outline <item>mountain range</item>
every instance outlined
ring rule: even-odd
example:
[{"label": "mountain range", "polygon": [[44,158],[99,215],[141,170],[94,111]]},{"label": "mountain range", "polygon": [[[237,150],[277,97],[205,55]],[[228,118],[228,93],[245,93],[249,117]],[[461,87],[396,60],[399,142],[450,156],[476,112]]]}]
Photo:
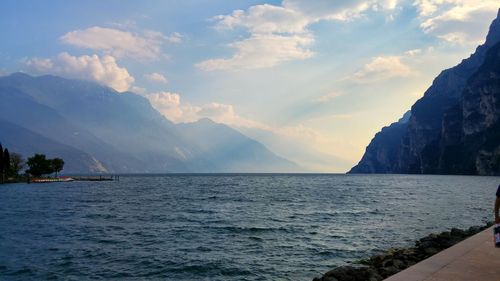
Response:
[{"label": "mountain range", "polygon": [[0,78],[0,142],[6,147],[27,157],[37,153],[43,153],[50,157],[62,157],[66,163],[64,172],[69,173],[148,173],[221,172],[288,172],[299,171],[300,167],[272,152],[262,144],[225,125],[205,119],[192,123],[174,124],[154,109],[146,98],[130,92],[119,93],[112,89],[92,82],[67,79],[50,75],[35,77],[22,73],[15,73]]},{"label": "mountain range", "polygon": [[384,128],[372,139],[359,163],[348,173],[394,173],[417,174],[460,174],[483,175],[500,175],[500,24],[500,9],[498,15],[491,25],[485,43],[477,48],[474,54],[454,67],[443,71],[433,82],[422,98],[412,106],[406,117]]}]

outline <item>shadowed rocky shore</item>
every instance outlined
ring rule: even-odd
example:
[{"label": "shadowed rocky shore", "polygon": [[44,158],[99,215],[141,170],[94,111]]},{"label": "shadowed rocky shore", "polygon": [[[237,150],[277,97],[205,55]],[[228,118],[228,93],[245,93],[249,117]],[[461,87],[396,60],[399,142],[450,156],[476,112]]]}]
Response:
[{"label": "shadowed rocky shore", "polygon": [[341,266],[327,272],[321,277],[314,278],[313,281],[380,281],[405,269],[441,251],[450,247],[459,242],[484,230],[493,224],[488,222],[485,226],[474,226],[464,230],[455,228],[438,234],[431,234],[415,242],[415,246],[410,248],[396,249],[391,249],[383,254],[370,257],[370,258],[355,262],[354,265]]}]

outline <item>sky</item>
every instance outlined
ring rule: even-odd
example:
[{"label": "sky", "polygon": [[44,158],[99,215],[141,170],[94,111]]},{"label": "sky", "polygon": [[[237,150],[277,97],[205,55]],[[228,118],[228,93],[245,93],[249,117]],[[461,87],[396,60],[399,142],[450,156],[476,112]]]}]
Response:
[{"label": "sky", "polygon": [[371,139],[382,127],[398,120],[423,94],[442,70],[453,66],[469,56],[484,40],[490,24],[500,7],[498,0],[315,0],[251,1],[247,0],[119,1],[43,1],[5,0],[0,3],[0,75],[21,71],[34,75],[51,74],[93,81],[113,88],[119,92],[131,91],[148,98],[153,107],[174,123],[192,122],[205,117],[226,124],[263,143],[276,153],[313,172],[345,172],[359,161]]}]

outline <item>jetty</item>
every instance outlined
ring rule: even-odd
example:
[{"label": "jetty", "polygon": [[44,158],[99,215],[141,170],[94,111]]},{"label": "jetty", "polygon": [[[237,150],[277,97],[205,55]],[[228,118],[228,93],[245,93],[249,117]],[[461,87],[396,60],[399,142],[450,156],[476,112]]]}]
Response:
[{"label": "jetty", "polygon": [[52,178],[28,178],[27,181],[29,183],[43,183],[62,182],[83,181],[119,181],[120,176],[116,175],[94,175],[90,176],[68,176]]},{"label": "jetty", "polygon": [[119,176],[117,175],[100,175],[98,176],[72,176],[71,178],[76,181],[112,181],[116,180],[119,181]]},{"label": "jetty", "polygon": [[74,179],[69,177],[59,177],[57,178],[37,178],[29,179],[28,177],[28,183],[42,183],[59,182],[69,182],[74,181]]},{"label": "jetty", "polygon": [[487,281],[500,281],[500,248],[494,247],[492,226],[491,227],[479,233],[408,268],[384,280],[387,281]]}]

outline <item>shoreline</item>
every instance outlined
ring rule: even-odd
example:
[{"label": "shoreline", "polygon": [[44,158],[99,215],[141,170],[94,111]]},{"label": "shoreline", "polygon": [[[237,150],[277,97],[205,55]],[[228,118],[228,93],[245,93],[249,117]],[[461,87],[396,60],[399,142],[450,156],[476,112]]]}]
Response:
[{"label": "shoreline", "polygon": [[445,231],[440,233],[432,233],[416,241],[414,247],[404,248],[392,248],[387,250],[382,254],[372,256],[368,258],[356,261],[349,265],[340,266],[328,271],[320,277],[315,277],[312,281],[381,281],[420,262],[482,231],[493,225],[493,223],[489,222],[481,226],[472,226],[465,230],[461,229],[453,228],[449,231]]}]

